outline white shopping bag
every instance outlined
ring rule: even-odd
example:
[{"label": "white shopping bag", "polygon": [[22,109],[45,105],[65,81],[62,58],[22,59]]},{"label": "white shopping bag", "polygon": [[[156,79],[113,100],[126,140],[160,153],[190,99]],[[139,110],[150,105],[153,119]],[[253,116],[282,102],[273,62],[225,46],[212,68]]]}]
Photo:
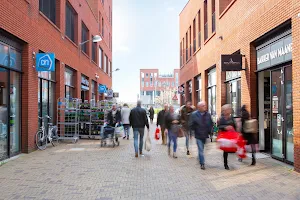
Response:
[{"label": "white shopping bag", "polygon": [[115,137],[123,137],[125,133],[124,132],[124,127],[122,126],[118,126],[120,127],[115,127]]},{"label": "white shopping bag", "polygon": [[149,132],[148,130],[147,136],[145,142],[145,149],[146,151],[150,151],[152,146],[151,145],[151,141]]}]

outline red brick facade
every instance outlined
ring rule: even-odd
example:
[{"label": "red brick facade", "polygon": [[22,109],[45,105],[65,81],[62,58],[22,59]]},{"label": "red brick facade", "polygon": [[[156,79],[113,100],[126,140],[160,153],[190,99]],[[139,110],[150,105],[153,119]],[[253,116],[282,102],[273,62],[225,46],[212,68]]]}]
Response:
[{"label": "red brick facade", "polygon": [[[211,0],[190,0],[180,14],[180,53],[182,62],[180,68],[180,84],[187,86],[187,82],[193,80],[193,103],[196,104],[195,97],[195,89],[194,78],[201,75],[202,79],[202,95],[207,102],[207,73],[209,69],[215,66],[217,73],[216,101],[217,113],[220,113],[222,105],[226,103],[226,97],[225,72],[221,72],[220,59],[222,54],[231,54],[239,50],[243,56],[243,67],[247,69],[241,72],[241,103],[247,105],[251,112],[252,117],[258,117],[258,104],[257,75],[255,72],[257,69],[257,62],[255,41],[277,27],[286,22],[290,21],[292,29],[292,38],[293,46],[292,59],[293,87],[293,104],[294,146],[294,162],[295,170],[300,171],[300,118],[298,117],[300,113],[300,94],[297,92],[300,88],[300,81],[296,78],[299,74],[298,67],[300,63],[299,55],[300,51],[299,40],[300,42],[300,1],[296,0]],[[196,51],[193,53],[193,20],[196,19]],[[207,23],[208,35],[207,39],[204,38],[205,22],[205,2],[207,2]],[[215,31],[213,31],[213,10],[215,10]],[[186,59],[186,47],[189,47],[188,56],[192,50],[192,55]],[[199,40],[198,35],[199,30],[201,30],[201,45],[198,47]],[[191,43],[189,35],[189,27],[192,27],[191,32]],[[198,25],[199,12],[200,10],[200,29]],[[188,45],[186,46],[186,35],[188,35]],[[213,9],[213,2],[215,2],[215,9]]]},{"label": "red brick facade", "polygon": [[[22,49],[22,84],[21,82],[22,94],[21,102],[22,110],[22,124],[21,128],[22,142],[22,152],[26,153],[35,150],[34,136],[38,128],[38,92],[38,74],[35,68],[35,63],[34,54],[40,51],[47,52],[53,52],[57,60],[56,67],[55,99],[65,96],[65,64],[75,70],[75,97],[80,98],[81,90],[81,73],[89,78],[90,88],[93,80],[100,84],[105,84],[110,89],[112,85],[112,78],[109,76],[110,72],[104,73],[103,69],[99,68],[99,47],[103,48],[103,54],[108,56],[108,60],[112,61],[112,49],[111,45],[112,31],[111,13],[112,9],[112,0],[105,0],[103,5],[100,0],[56,0],[56,17],[55,24],[50,21],[39,9],[39,0],[2,0],[0,6],[0,28],[6,35],[14,37],[21,41]],[[81,39],[82,22],[85,24],[89,31],[88,39],[92,39],[92,36],[97,35],[102,36],[103,40],[97,43],[96,54],[96,62],[92,61],[92,42],[87,42],[87,54],[80,51],[79,46]],[[66,6],[67,2],[71,5],[77,14],[75,20],[75,42],[71,41],[66,35]],[[91,88],[86,96],[91,97]],[[104,35],[102,35],[102,26],[104,29]],[[103,17],[104,27],[102,24]]]}]

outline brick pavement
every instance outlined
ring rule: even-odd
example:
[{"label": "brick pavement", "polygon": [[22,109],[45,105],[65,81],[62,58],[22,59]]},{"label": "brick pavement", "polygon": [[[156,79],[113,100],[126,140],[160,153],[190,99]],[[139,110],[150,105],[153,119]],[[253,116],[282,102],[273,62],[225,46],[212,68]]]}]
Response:
[{"label": "brick pavement", "polygon": [[[270,158],[259,159],[256,167],[249,166],[250,159],[245,160],[244,163],[239,163],[234,155],[230,156],[229,161],[230,171],[224,170],[222,160],[222,152],[216,149],[215,143],[208,143],[206,147],[206,159],[207,171],[200,170],[196,157],[196,146],[192,145],[192,156],[185,156],[184,139],[179,140],[178,160],[168,157],[166,147],[161,145],[154,141],[153,148],[150,152],[145,152],[145,157],[134,158],[132,137],[129,141],[121,139],[121,146],[114,148],[100,148],[99,141],[82,140],[75,144],[68,144],[64,143],[54,148],[50,147],[45,151],[37,151],[27,155],[21,155],[19,159],[12,160],[0,167],[0,199],[58,199],[69,200],[86,199],[90,200],[129,199],[235,199],[300,199],[300,192],[299,188],[300,176],[285,165]],[[154,126],[150,132],[154,132]]]}]

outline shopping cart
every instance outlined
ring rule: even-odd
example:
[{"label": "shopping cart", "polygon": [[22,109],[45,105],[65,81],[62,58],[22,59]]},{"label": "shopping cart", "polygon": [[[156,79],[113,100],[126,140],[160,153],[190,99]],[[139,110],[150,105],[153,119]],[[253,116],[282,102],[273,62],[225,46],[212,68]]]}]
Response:
[{"label": "shopping cart", "polygon": [[117,127],[118,126],[114,127],[106,125],[104,125],[103,127],[102,125],[101,132],[101,147],[107,146],[108,142],[109,143],[113,146],[111,147],[119,146],[120,142],[119,141],[117,136],[116,138],[116,134],[115,131]]}]

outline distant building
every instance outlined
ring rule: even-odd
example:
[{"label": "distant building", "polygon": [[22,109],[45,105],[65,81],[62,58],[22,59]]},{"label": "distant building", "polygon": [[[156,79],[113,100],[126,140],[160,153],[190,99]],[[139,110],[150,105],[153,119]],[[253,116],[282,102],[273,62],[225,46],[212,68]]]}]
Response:
[{"label": "distant building", "polygon": [[145,104],[151,105],[167,103],[177,104],[178,102],[172,102],[173,97],[178,94],[177,93],[177,89],[179,85],[180,81],[179,80],[179,69],[174,69],[172,73],[166,74],[160,74],[158,69],[140,69],[140,100],[147,99],[147,103],[145,102],[142,104],[145,105]]}]

